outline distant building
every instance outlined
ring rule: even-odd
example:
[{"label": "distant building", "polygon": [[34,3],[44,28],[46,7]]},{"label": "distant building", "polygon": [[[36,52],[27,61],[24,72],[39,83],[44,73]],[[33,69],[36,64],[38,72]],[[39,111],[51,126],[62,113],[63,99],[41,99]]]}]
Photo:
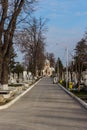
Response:
[{"label": "distant building", "polygon": [[52,67],[50,67],[50,62],[47,58],[45,61],[43,72],[43,76],[51,76],[53,72],[54,71],[56,70]]}]

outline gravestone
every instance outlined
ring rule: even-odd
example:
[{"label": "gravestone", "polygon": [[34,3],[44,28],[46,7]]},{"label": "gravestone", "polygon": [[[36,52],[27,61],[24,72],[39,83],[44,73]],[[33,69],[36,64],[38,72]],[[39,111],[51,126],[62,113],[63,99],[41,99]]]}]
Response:
[{"label": "gravestone", "polygon": [[14,83],[17,83],[18,79],[18,77],[17,73],[14,73]]},{"label": "gravestone", "polygon": [[9,83],[13,84],[14,82],[14,77],[13,73],[10,73],[9,78]]},{"label": "gravestone", "polygon": [[85,71],[84,71],[82,75],[83,75],[83,80],[86,87],[87,87],[87,70]]},{"label": "gravestone", "polygon": [[22,83],[23,81],[23,74],[21,73],[19,73],[19,83]]},{"label": "gravestone", "polygon": [[77,79],[77,75],[74,71],[72,74],[72,78],[75,85],[76,85],[78,81]]},{"label": "gravestone", "polygon": [[28,72],[28,79],[31,80],[33,79],[32,73],[30,72]]},{"label": "gravestone", "polygon": [[23,71],[23,79],[25,83],[27,80],[27,71]]}]

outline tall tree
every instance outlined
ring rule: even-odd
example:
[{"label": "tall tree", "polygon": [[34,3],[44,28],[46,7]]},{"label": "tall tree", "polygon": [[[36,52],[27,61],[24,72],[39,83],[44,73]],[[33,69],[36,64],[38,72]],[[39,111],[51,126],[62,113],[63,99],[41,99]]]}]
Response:
[{"label": "tall tree", "polygon": [[[0,0],[0,84],[4,86],[7,86],[8,82],[8,69],[10,57],[10,50],[12,46],[14,33],[18,23],[24,20],[25,18],[25,14],[24,16],[25,12],[28,17],[28,13],[30,15],[31,10],[32,12],[32,6],[35,2],[35,0],[11,0],[13,1],[9,0]],[[21,14],[21,18],[20,16]]]},{"label": "tall tree", "polygon": [[15,51],[13,45],[12,48],[10,50],[10,54],[9,67],[9,73],[12,72],[14,72],[15,67],[16,63],[15,58],[17,57],[17,53]]},{"label": "tall tree", "polygon": [[29,65],[30,72],[31,70],[33,74],[36,75],[36,72],[40,70],[40,72],[43,67],[44,59],[45,43],[44,44],[46,29],[47,31],[46,24],[46,20],[45,20],[41,18],[37,19],[35,17],[33,18],[32,18],[31,22],[28,23],[28,25],[27,29],[24,30],[24,32],[20,32],[18,36],[20,38],[17,38],[17,42],[20,43],[22,52],[26,53],[25,54],[25,58],[27,65]]},{"label": "tall tree", "polygon": [[51,67],[55,67],[55,58],[54,53],[48,53],[47,51],[46,56],[46,58],[50,61],[50,65]]},{"label": "tall tree", "polygon": [[60,80],[62,78],[63,66],[61,59],[60,60],[59,56],[56,62],[55,69],[57,74]]},{"label": "tall tree", "polygon": [[78,90],[80,90],[81,74],[82,72],[85,68],[86,67],[87,68],[84,63],[87,62],[87,44],[86,39],[81,39],[77,44],[75,50],[75,55],[74,60],[75,58],[75,63],[74,68],[75,66],[77,73],[78,71]]},{"label": "tall tree", "polygon": [[84,68],[85,70],[85,64],[84,64],[87,60],[87,44],[86,39],[81,39],[77,44],[75,50],[75,57],[74,55],[75,62],[76,67],[77,65],[76,69],[77,67],[77,73],[78,71],[80,75],[83,70]]}]

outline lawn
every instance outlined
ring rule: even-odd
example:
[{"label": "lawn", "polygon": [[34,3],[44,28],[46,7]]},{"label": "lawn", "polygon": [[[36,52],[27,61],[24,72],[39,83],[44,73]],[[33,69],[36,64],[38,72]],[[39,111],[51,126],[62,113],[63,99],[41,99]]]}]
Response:
[{"label": "lawn", "polygon": [[86,102],[87,102],[87,91],[85,90],[81,90],[79,93],[78,90],[71,90],[72,93],[76,95],[76,96],[80,98]]}]

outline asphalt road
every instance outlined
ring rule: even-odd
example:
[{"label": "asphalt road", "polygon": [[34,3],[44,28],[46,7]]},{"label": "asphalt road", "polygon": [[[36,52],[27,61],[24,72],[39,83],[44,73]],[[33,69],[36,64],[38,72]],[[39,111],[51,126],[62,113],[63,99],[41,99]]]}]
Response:
[{"label": "asphalt road", "polygon": [[63,89],[58,86],[52,83],[51,79],[49,78],[44,78],[32,89],[14,104],[9,108],[4,110],[0,110],[0,130],[87,130],[87,110],[83,108],[80,104],[67,94],[66,93]]}]

